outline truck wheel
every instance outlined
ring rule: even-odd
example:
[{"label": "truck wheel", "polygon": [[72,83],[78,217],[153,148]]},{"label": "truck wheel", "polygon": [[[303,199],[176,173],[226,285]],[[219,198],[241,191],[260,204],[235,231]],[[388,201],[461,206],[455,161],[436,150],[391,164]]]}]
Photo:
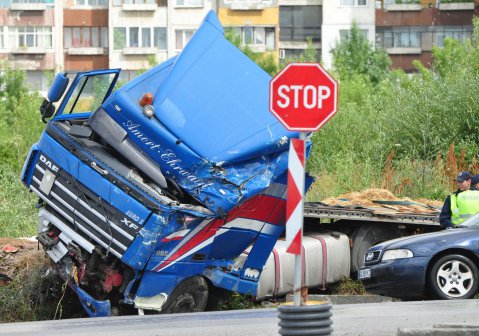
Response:
[{"label": "truck wheel", "polygon": [[204,310],[208,300],[208,285],[204,278],[200,276],[195,276],[185,280],[176,287],[171,295],[170,295],[161,312],[167,314],[172,313],[176,313],[199,312]]},{"label": "truck wheel", "polygon": [[374,225],[361,225],[353,237],[353,246],[351,250],[351,275],[353,278],[357,278],[357,273],[364,263],[364,257],[368,249],[373,246],[382,242],[396,238],[401,236],[399,229],[395,227],[389,227]]},{"label": "truck wheel", "polygon": [[444,256],[435,262],[429,275],[429,281],[431,292],[434,298],[441,299],[467,299],[473,297],[478,290],[479,274],[477,266],[468,258],[462,255],[454,254]]}]

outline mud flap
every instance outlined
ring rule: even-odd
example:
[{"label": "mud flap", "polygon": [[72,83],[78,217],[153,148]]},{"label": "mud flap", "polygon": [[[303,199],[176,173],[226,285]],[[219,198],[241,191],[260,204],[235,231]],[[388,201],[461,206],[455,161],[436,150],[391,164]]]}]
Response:
[{"label": "mud flap", "polygon": [[71,287],[75,292],[78,296],[81,304],[90,317],[103,317],[110,316],[110,300],[101,301],[93,299],[91,296],[77,286],[72,284]]}]

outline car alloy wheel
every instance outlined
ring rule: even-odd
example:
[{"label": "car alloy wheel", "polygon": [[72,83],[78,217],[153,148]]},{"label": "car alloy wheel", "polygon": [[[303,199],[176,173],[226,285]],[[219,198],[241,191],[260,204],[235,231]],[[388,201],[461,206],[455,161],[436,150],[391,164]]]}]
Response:
[{"label": "car alloy wheel", "polygon": [[470,259],[462,255],[452,254],[454,255],[447,255],[437,260],[432,268],[430,275],[430,283],[433,296],[440,299],[467,299],[473,297],[477,291],[478,287],[478,268]]}]

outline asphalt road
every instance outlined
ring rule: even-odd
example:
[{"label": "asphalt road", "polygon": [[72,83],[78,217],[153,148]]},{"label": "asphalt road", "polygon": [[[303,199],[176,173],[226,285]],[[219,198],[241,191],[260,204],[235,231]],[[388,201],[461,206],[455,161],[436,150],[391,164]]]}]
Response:
[{"label": "asphalt road", "polygon": [[[0,335],[33,335],[37,336],[46,335],[52,336],[59,335],[145,336],[145,335],[172,336],[192,335],[197,336],[210,336],[225,335],[242,336],[261,335],[265,336],[278,335],[278,321],[276,309],[250,310],[201,313],[195,313],[176,315],[155,315],[86,319],[76,319],[53,321],[15,323],[7,324],[0,324]],[[333,335],[377,335],[384,336],[397,334],[399,328],[430,328],[434,325],[447,323],[456,324],[479,324],[479,300],[458,300],[452,301],[385,302],[378,303],[333,305]]]}]

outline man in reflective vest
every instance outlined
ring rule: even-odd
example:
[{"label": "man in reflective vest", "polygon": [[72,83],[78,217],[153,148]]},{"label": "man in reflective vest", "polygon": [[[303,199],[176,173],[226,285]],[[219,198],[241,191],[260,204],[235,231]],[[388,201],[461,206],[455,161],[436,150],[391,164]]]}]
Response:
[{"label": "man in reflective vest", "polygon": [[465,220],[479,211],[479,190],[470,190],[472,177],[470,173],[466,171],[459,173],[456,180],[458,188],[459,189],[446,197],[441,213],[439,217],[440,225],[444,228],[448,228],[459,225]]},{"label": "man in reflective vest", "polygon": [[470,190],[479,190],[479,174],[478,174],[471,176],[471,185]]}]

